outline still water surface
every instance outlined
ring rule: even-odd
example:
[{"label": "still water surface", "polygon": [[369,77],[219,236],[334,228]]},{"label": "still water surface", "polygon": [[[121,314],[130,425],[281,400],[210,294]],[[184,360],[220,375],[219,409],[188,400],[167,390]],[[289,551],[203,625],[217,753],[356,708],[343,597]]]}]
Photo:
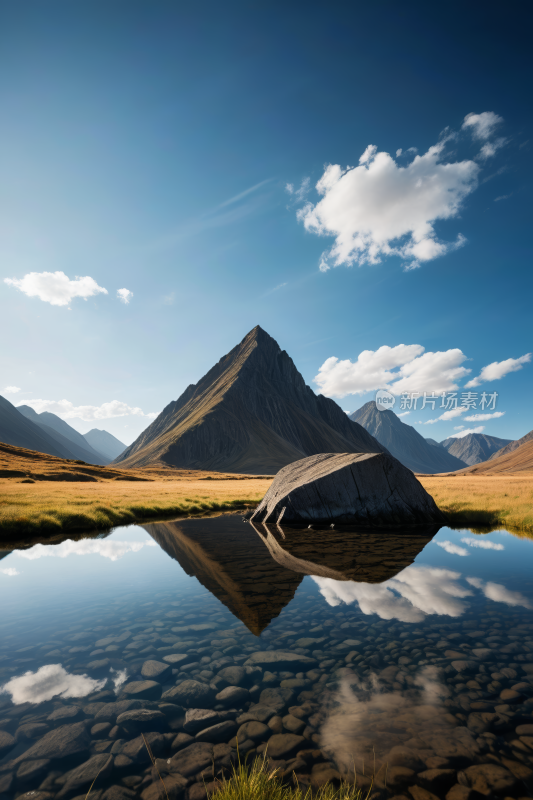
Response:
[{"label": "still water surface", "polygon": [[250,525],[234,514],[119,528],[108,534],[0,553],[0,799],[25,796],[34,800],[84,797],[98,772],[91,798],[158,800],[162,783],[155,781],[142,734],[150,744],[171,798],[202,799],[216,777],[232,767],[238,738],[240,755],[267,752],[276,767],[305,785],[354,776],[379,799],[403,795],[417,800],[474,798],[469,788],[487,797],[529,797],[533,795],[533,540],[498,531],[487,534],[431,528],[418,532],[302,531]]}]

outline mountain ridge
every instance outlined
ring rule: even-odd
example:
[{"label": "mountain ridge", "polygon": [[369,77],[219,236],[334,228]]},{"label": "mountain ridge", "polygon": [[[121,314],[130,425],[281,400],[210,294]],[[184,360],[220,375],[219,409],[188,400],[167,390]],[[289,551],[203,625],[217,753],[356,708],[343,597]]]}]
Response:
[{"label": "mountain ridge", "polygon": [[504,447],[513,441],[478,433],[470,433],[463,437],[450,437],[444,440],[440,443],[450,454],[462,460],[470,467],[488,460]]},{"label": "mountain ridge", "polygon": [[314,393],[306,384],[290,357],[260,326],[255,326],[240,343],[224,356],[195,384],[189,385],[178,399],[169,403],[157,418],[115,461],[129,467],[146,465],[159,462],[169,466],[232,471],[251,474],[272,473],[289,463],[319,452],[384,452],[385,448],[357,423],[353,423],[334,401]]},{"label": "mountain ridge", "polygon": [[22,405],[17,407],[17,411],[44,430],[48,435],[60,445],[65,454],[69,453],[68,458],[85,460],[89,464],[104,465],[110,461],[105,455],[93,449],[80,433],[55,414],[48,412],[37,413],[31,406]]},{"label": "mountain ridge", "polygon": [[91,447],[105,456],[111,461],[117,457],[125,450],[127,446],[107,431],[102,429],[93,428],[85,434],[83,434],[83,437]]},{"label": "mountain ridge", "polygon": [[506,445],[492,455],[489,460],[495,459],[501,456],[507,455],[533,439],[533,430],[516,440],[512,440]]},{"label": "mountain ridge", "polygon": [[391,409],[378,410],[375,401],[369,401],[350,415],[350,419],[360,423],[364,427],[404,465],[414,472],[429,474],[448,472],[463,469],[467,464],[448,453],[445,449],[429,442],[412,427],[401,421]]}]

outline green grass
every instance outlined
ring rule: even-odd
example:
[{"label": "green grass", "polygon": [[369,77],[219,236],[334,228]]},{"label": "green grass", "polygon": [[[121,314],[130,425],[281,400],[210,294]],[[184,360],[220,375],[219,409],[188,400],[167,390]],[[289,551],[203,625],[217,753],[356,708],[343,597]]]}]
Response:
[{"label": "green grass", "polygon": [[309,787],[304,788],[297,785],[289,786],[284,783],[279,772],[270,769],[266,757],[255,759],[251,766],[241,763],[234,767],[233,774],[228,778],[221,781],[216,789],[207,795],[214,800],[313,800],[359,800],[366,800],[370,793],[365,794],[355,785],[344,783],[338,788],[329,783],[318,789],[313,790]]}]

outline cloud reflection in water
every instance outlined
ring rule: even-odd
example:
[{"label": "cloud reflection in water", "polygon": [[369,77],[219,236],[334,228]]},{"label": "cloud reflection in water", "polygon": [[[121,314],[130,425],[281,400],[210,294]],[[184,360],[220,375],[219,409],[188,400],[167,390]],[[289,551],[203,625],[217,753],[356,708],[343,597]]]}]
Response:
[{"label": "cloud reflection in water", "polygon": [[[445,569],[421,566],[409,566],[393,578],[380,584],[363,583],[337,580],[313,576],[328,604],[334,606],[344,603],[349,604],[357,602],[362,612],[367,615],[376,614],[384,620],[396,619],[403,622],[416,623],[433,614],[454,617],[460,617],[469,606],[463,599],[474,595],[473,589],[465,587],[460,583],[461,573]],[[480,578],[466,578],[469,586],[482,591],[488,599],[510,605],[532,608],[530,601],[518,592],[512,592],[502,585],[493,583],[484,583]]]},{"label": "cloud reflection in water", "polygon": [[83,697],[93,692],[101,690],[106,683],[108,679],[96,680],[84,675],[69,674],[60,664],[50,664],[41,667],[34,673],[29,671],[21,676],[13,678],[0,688],[0,693],[9,693],[13,703],[17,705],[28,702],[36,704],[49,700],[56,696],[67,698],[72,697]]},{"label": "cloud reflection in water", "polygon": [[34,560],[44,557],[56,557],[65,558],[72,555],[99,555],[112,561],[116,561],[128,553],[140,551],[144,546],[157,547],[156,543],[152,540],[138,541],[120,541],[108,539],[83,539],[79,541],[68,540],[56,545],[48,545],[38,544],[26,550],[16,550],[12,552],[16,555],[29,560]]}]

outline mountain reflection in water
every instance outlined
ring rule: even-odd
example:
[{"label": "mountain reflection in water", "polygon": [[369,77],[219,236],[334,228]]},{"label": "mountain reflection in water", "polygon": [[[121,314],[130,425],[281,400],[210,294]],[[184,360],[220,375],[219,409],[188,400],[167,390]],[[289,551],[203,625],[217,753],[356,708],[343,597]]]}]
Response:
[{"label": "mountain reflection in water", "polygon": [[305,574],[349,583],[355,579],[374,584],[390,579],[409,566],[440,528],[434,525],[408,530],[361,531],[349,526],[333,530],[312,530],[282,526],[244,524],[239,518],[222,515],[208,520],[194,519],[150,524],[142,526],[169,556],[178,561],[187,574],[193,575],[257,636],[261,633],[292,599]]}]

